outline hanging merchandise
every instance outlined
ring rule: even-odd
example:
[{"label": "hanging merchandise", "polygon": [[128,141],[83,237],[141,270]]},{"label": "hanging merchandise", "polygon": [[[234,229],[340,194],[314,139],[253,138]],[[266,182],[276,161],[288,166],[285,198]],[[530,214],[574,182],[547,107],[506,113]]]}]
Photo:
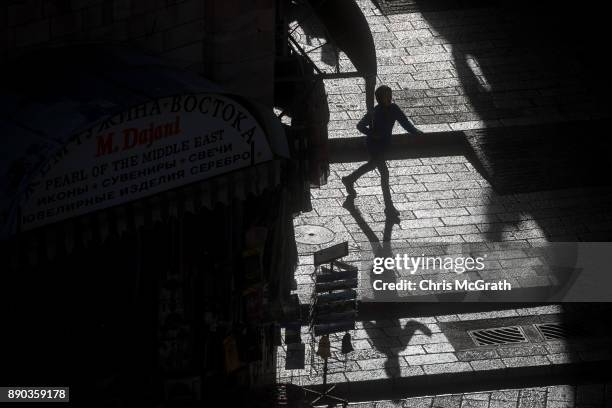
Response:
[{"label": "hanging merchandise", "polygon": [[305,365],[305,343],[294,343],[287,345],[287,352],[285,362],[285,369],[288,370],[300,369],[304,369]]},{"label": "hanging merchandise", "polygon": [[252,225],[245,233],[245,247],[248,249],[264,249],[268,232],[268,228],[265,227]]},{"label": "hanging merchandise", "polygon": [[197,401],[201,401],[202,399],[201,391],[202,387],[202,379],[198,376],[194,376],[192,377],[187,377],[167,379],[164,383],[164,397],[166,401],[182,401],[190,399]]},{"label": "hanging merchandise", "polygon": [[263,288],[260,286],[250,288],[243,293],[243,297],[245,304],[245,311],[247,320],[252,324],[256,324],[260,323],[263,319],[264,315],[264,299]]},{"label": "hanging merchandise", "polygon": [[268,228],[251,225],[245,233],[245,249],[242,253],[244,272],[242,278],[242,286],[243,290],[248,290],[262,285],[264,280],[263,273],[263,255],[265,247]]},{"label": "hanging merchandise", "polygon": [[225,354],[225,361],[226,373],[230,373],[240,368],[240,362],[238,350],[236,341],[233,335],[229,335],[224,339],[223,343]]},{"label": "hanging merchandise", "polygon": [[299,298],[297,294],[291,294],[288,301],[282,303],[282,311],[283,315],[286,320],[298,321],[301,320],[301,314],[300,303]]},{"label": "hanging merchandise", "polygon": [[301,343],[301,323],[298,321],[294,322],[286,323],[285,330],[285,344]]},{"label": "hanging merchandise", "polygon": [[347,354],[353,351],[354,351],[354,349],[351,342],[351,338],[350,333],[347,332],[343,337],[342,342],[341,352],[344,354]]},{"label": "hanging merchandise", "polygon": [[166,271],[159,292],[159,307],[158,320],[159,346],[158,350],[160,367],[166,372],[180,372],[189,369],[192,363],[193,344],[191,327],[187,323],[185,317],[185,295],[183,289],[183,284],[182,275],[172,271]]},{"label": "hanging merchandise", "polygon": [[278,347],[282,345],[282,342],[281,327],[278,323],[270,325],[270,328],[272,340],[272,344],[274,347]]},{"label": "hanging merchandise", "polygon": [[204,311],[204,322],[210,332],[216,332],[217,328],[217,317],[214,313],[210,311],[206,311],[205,313]]},{"label": "hanging merchandise", "polygon": [[243,251],[242,255],[243,261],[243,271],[241,285],[242,289],[246,290],[262,284],[262,275],[261,250],[256,248]]},{"label": "hanging merchandise", "polygon": [[328,335],[323,335],[325,336],[322,336],[319,342],[319,346],[317,351],[317,355],[324,359],[329,359],[327,358],[331,357],[330,343]]},{"label": "hanging merchandise", "polygon": [[252,327],[245,327],[241,332],[238,341],[239,356],[240,360],[248,363],[262,360],[262,348],[261,335],[259,330]]}]

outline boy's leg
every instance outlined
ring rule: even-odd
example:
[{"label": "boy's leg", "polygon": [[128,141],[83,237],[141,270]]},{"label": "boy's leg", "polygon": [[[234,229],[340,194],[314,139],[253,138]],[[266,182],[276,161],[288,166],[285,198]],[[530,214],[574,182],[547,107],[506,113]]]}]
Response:
[{"label": "boy's leg", "polygon": [[386,208],[392,207],[393,205],[391,197],[389,181],[389,173],[384,159],[382,159],[377,161],[377,167],[379,171],[381,178],[381,186],[383,194],[384,203]]},{"label": "boy's leg", "polygon": [[381,177],[381,185],[385,207],[385,212],[389,216],[395,221],[399,221],[398,217],[399,213],[395,208],[392,201],[390,189],[389,178],[389,172],[384,158],[381,158],[377,163],[377,167],[380,173]]},{"label": "boy's leg", "polygon": [[353,184],[360,177],[364,174],[375,169],[377,165],[376,161],[372,158],[370,160],[358,168],[353,172],[347,176],[343,177],[341,179],[346,188],[349,195],[356,195]]},{"label": "boy's leg", "polygon": [[376,162],[372,159],[369,159],[371,160],[367,162],[358,168],[353,172],[346,177],[346,178],[351,180],[354,182],[358,179],[364,174],[375,169],[377,166]]}]

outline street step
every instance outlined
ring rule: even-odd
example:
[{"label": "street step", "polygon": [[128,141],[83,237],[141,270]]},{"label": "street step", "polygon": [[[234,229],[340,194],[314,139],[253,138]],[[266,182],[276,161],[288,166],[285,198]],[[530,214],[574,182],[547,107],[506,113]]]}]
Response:
[{"label": "street step", "polygon": [[[338,383],[335,388],[335,396],[345,399],[352,403],[356,402],[380,400],[395,400],[414,397],[445,394],[479,392],[511,388],[535,387],[552,386],[558,384],[582,384],[606,382],[612,380],[612,374],[609,369],[610,361],[598,361],[585,363],[560,364],[553,367],[547,366],[535,366],[471,372],[449,373],[437,374],[409,377],[401,377]],[[329,385],[312,385],[307,388],[321,391],[329,387]]]},{"label": "street step", "polygon": [[[359,302],[357,321],[370,321],[380,319],[381,315],[387,319],[417,317],[425,317],[441,315],[472,313],[507,310],[550,305],[550,303],[458,303],[449,301],[436,303],[428,302],[418,303],[414,302],[406,303],[372,302]],[[321,313],[341,312],[352,306],[352,301],[346,302],[336,302],[328,304],[324,306],[318,306]],[[308,316],[309,305],[301,305],[303,316]],[[302,323],[307,326],[307,321]]]}]

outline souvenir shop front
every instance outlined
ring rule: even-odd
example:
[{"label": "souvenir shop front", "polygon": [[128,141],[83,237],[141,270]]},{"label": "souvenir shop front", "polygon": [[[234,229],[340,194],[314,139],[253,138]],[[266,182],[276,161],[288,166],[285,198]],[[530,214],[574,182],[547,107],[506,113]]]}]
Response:
[{"label": "souvenir shop front", "polygon": [[2,379],[5,384],[71,385],[71,399],[113,407],[132,402],[174,404],[201,401],[218,392],[237,401],[245,394],[235,391],[273,382],[275,340],[283,303],[288,297],[297,260],[292,221],[295,206],[291,191],[292,167],[283,128],[269,108],[227,93],[204,79],[128,49],[90,48],[77,50],[53,50],[38,59],[46,61],[45,72],[37,72],[34,61],[20,64],[0,96],[6,115],[0,121],[7,148],[0,157],[2,226],[3,318],[5,323]]}]

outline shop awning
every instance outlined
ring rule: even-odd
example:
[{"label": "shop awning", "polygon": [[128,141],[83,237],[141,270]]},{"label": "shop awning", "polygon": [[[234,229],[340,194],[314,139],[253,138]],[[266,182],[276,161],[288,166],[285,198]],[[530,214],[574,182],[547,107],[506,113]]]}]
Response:
[{"label": "shop awning", "polygon": [[70,242],[76,239],[86,240],[95,233],[103,238],[111,231],[120,233],[131,226],[138,226],[186,211],[191,212],[255,194],[279,184],[282,161],[289,156],[282,125],[269,109],[236,95],[227,94],[221,88],[192,72],[173,66],[171,62],[126,48],[105,46],[84,46],[48,50],[20,60],[8,68],[0,96],[0,132],[3,138],[0,156],[0,238],[6,239],[24,232],[39,238],[29,241],[36,247],[36,240],[45,240],[46,251],[53,251],[53,242]]},{"label": "shop awning", "polygon": [[259,195],[266,189],[279,185],[280,179],[282,160],[274,160],[175,190],[169,191],[121,205],[97,211],[49,225],[21,234],[24,238],[19,245],[31,264],[37,264],[42,258],[53,259],[58,252],[71,252],[78,245],[88,246],[90,242],[103,242],[111,236],[117,237],[141,227],[149,227],[158,222],[163,222],[172,217],[180,217],[187,213],[193,214],[205,209],[212,209],[217,205],[228,205],[234,200],[245,200],[249,194]]}]

